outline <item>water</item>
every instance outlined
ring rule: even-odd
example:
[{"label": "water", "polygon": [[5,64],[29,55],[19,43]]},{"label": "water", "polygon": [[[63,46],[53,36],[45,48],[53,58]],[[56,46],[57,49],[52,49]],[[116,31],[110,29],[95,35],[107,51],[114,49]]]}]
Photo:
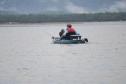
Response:
[{"label": "water", "polygon": [[82,22],[80,23],[73,23],[74,26],[78,32],[89,39],[89,43],[87,44],[53,44],[52,41],[51,36],[58,36],[58,32],[59,32],[61,28],[65,28],[66,24],[67,23],[53,23],[33,24],[10,24],[12,25],[5,24],[1,24],[0,27],[0,84],[125,84],[126,80],[125,81],[126,75],[126,56],[125,58],[126,52],[126,22],[98,22],[86,23]]}]

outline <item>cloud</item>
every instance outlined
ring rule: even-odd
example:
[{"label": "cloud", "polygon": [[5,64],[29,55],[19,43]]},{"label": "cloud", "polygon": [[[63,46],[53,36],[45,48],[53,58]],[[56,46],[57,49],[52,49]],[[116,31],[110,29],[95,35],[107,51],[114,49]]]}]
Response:
[{"label": "cloud", "polygon": [[117,2],[109,8],[109,11],[116,12],[126,12],[126,1],[119,1]]},{"label": "cloud", "polygon": [[5,1],[1,1],[0,4],[0,5],[4,5],[6,2]]},{"label": "cloud", "polygon": [[17,11],[15,12],[26,13],[39,13],[52,12],[56,12],[61,13],[59,12],[68,13],[88,13],[105,12],[126,12],[126,0],[105,0],[99,1],[101,0],[95,0],[95,2],[92,1],[94,0],[11,0],[13,1],[7,0],[0,0],[0,10]]},{"label": "cloud", "polygon": [[18,11],[16,7],[5,8],[1,7],[0,6],[0,11]]},{"label": "cloud", "polygon": [[58,11],[60,10],[56,7],[50,7],[46,8],[46,11]]},{"label": "cloud", "polygon": [[59,2],[59,0],[52,0],[52,2],[56,2],[55,3]]},{"label": "cloud", "polygon": [[73,13],[88,13],[88,10],[83,7],[77,5],[71,2],[67,2],[65,8],[68,12]]},{"label": "cloud", "polygon": [[104,8],[100,9],[100,11],[105,12],[126,12],[126,1],[122,0],[124,1],[116,1],[112,6],[111,4],[108,8]]}]

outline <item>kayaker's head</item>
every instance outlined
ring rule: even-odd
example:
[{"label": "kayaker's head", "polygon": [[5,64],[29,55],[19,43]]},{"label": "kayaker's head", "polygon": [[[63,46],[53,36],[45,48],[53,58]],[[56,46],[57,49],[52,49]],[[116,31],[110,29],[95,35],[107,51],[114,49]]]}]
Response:
[{"label": "kayaker's head", "polygon": [[67,24],[67,28],[71,28],[73,26],[71,24]]},{"label": "kayaker's head", "polygon": [[66,31],[63,29],[61,29],[61,32],[64,33]]}]

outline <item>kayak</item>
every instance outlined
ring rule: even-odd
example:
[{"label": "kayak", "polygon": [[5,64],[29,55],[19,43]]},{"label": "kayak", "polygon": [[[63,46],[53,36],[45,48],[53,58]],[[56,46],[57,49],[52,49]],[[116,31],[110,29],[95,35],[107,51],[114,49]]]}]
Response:
[{"label": "kayak", "polygon": [[88,39],[86,38],[81,39],[81,36],[76,35],[72,35],[71,37],[70,35],[70,39],[63,39],[60,37],[52,37],[54,45],[55,44],[83,44],[88,42]]}]

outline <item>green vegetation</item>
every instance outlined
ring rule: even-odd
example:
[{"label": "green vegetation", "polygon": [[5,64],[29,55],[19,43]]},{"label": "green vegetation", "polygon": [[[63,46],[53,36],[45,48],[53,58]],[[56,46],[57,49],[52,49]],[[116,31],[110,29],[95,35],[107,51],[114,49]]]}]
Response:
[{"label": "green vegetation", "polygon": [[82,22],[97,21],[126,21],[126,12],[116,13],[99,13],[83,14],[17,14],[1,13],[0,11],[0,23],[16,22],[19,23],[33,23],[48,22]]}]

